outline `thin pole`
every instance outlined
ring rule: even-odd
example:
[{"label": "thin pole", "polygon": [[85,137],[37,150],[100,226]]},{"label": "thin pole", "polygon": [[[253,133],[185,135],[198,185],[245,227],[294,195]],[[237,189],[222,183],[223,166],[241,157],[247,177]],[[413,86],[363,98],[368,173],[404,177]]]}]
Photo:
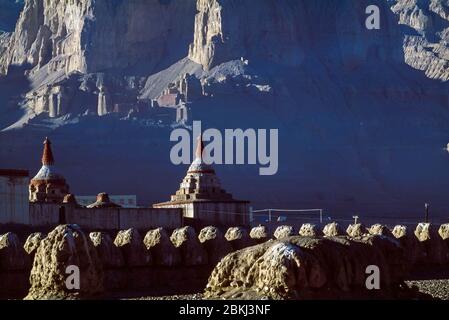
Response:
[{"label": "thin pole", "polygon": [[425,203],[425,222],[428,223],[429,221],[429,209],[430,205],[427,203]]},{"label": "thin pole", "polygon": [[249,208],[250,222],[251,223],[252,223],[254,219],[253,212],[253,208],[251,205]]}]

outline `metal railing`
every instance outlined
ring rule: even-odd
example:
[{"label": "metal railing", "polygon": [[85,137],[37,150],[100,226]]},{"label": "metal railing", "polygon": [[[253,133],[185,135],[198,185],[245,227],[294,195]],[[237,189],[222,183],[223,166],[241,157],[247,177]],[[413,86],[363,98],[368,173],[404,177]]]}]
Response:
[{"label": "metal railing", "polygon": [[251,213],[268,212],[268,222],[272,222],[272,213],[275,212],[317,212],[319,213],[319,217],[320,223],[323,223],[323,209],[278,209],[270,208],[268,209],[263,209],[255,210],[251,210]]}]

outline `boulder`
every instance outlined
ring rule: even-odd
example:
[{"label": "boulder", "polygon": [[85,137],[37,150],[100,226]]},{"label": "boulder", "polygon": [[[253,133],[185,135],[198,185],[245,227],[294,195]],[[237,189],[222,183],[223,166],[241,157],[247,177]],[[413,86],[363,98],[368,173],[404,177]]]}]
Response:
[{"label": "boulder", "polygon": [[309,254],[312,258],[309,258],[309,263],[306,267],[308,270],[309,287],[314,288],[319,288],[326,284],[322,281],[327,281],[330,286],[344,291],[348,291],[354,280],[353,268],[347,252],[351,243],[347,239],[334,237],[320,239],[311,237],[295,236],[288,238],[288,241],[300,247],[302,251]]},{"label": "boulder", "polygon": [[252,228],[250,232],[250,238],[255,240],[260,243],[269,239],[268,232],[267,228],[265,226],[261,225]]},{"label": "boulder", "polygon": [[32,255],[30,256],[34,257],[35,252],[38,247],[40,244],[41,240],[45,237],[42,233],[38,232],[37,233],[33,233],[30,235],[28,237],[23,247],[27,254]]},{"label": "boulder", "polygon": [[[96,297],[103,291],[103,272],[99,258],[95,249],[92,243],[78,225],[60,225],[48,234],[46,238],[42,240],[36,252],[30,277],[30,282],[31,286],[26,299],[82,299]],[[79,268],[79,289],[71,287],[76,284],[76,268]]]},{"label": "boulder", "polygon": [[29,270],[31,263],[30,259],[23,247],[23,245],[16,234],[9,232],[0,236],[0,271],[10,271]]},{"label": "boulder", "polygon": [[114,245],[121,249],[125,262],[128,267],[135,267],[148,266],[152,264],[152,258],[150,253],[145,247],[141,236],[139,232],[134,227],[129,229],[119,231],[114,241]]},{"label": "boulder", "polygon": [[217,228],[213,226],[209,226],[202,229],[199,234],[198,238],[205,248],[208,254],[209,263],[214,264],[218,263],[222,258],[228,254],[233,250],[231,245],[225,238],[222,232]]},{"label": "boulder", "polygon": [[[324,244],[329,243],[319,238],[300,236],[294,236],[289,238],[288,239],[288,243],[298,246],[303,253],[304,260],[303,261],[303,267],[305,268],[307,277],[307,287],[315,289],[320,288],[326,284],[327,280],[327,275],[325,271],[327,262],[323,255],[319,254],[320,249],[316,249]],[[314,254],[311,254],[313,250]]]},{"label": "boulder", "polygon": [[429,223],[419,223],[416,228],[414,233],[416,237],[420,243],[424,244],[425,248],[426,256],[426,260],[421,262],[425,264],[442,264],[447,262],[447,254],[446,245],[441,237],[438,233],[438,229],[433,225]]},{"label": "boulder", "polygon": [[368,233],[368,231],[364,225],[360,223],[356,223],[358,224],[350,224],[347,229],[346,232],[351,238],[360,237]]},{"label": "boulder", "polygon": [[435,230],[434,226],[429,223],[419,223],[416,227],[414,233],[419,242],[423,242],[431,240],[433,233]]},{"label": "boulder", "polygon": [[438,232],[441,238],[446,241],[447,240],[449,240],[449,224],[442,224],[439,228]]},{"label": "boulder", "polygon": [[390,237],[394,237],[393,236],[391,232],[385,225],[379,224],[374,224],[369,228],[368,233],[372,235],[381,235]]},{"label": "boulder", "polygon": [[121,250],[116,246],[114,244],[111,237],[107,233],[103,232],[91,232],[89,235],[90,239],[97,251],[99,257],[102,263],[104,268],[119,268],[124,266],[125,264],[124,258]]},{"label": "boulder", "polygon": [[247,230],[241,227],[231,227],[226,231],[225,236],[226,240],[228,240],[231,244],[234,250],[239,250],[246,247],[250,246],[254,244],[254,240],[250,238],[248,233]]},{"label": "boulder", "polygon": [[161,228],[157,228],[147,232],[144,239],[144,244],[147,250],[149,250],[153,258],[155,264],[161,266],[173,267],[180,265],[181,261],[181,255],[180,251],[176,248],[170,240],[170,238],[165,229]]},{"label": "boulder", "polygon": [[251,285],[254,289],[269,297],[274,298],[293,297],[298,296],[298,292],[308,286],[307,271],[305,267],[307,259],[301,249],[293,244],[280,242],[272,245],[265,251],[263,255],[254,262],[248,272],[247,280],[247,285]]},{"label": "boulder", "polygon": [[321,230],[319,229],[317,225],[307,223],[304,224],[303,223],[299,231],[299,235],[301,236],[305,236],[312,237],[321,236],[322,234]]},{"label": "boulder", "polygon": [[392,232],[392,234],[396,239],[400,239],[407,236],[408,235],[407,231],[407,227],[403,225],[396,225],[391,232]]},{"label": "boulder", "polygon": [[381,281],[388,285],[391,283],[399,284],[403,279],[405,274],[408,274],[411,268],[411,265],[407,263],[406,252],[398,240],[392,237],[376,234],[371,234],[365,235],[358,241],[360,241],[373,247],[377,252],[378,260],[382,262],[382,265],[378,265],[381,272],[386,274]]},{"label": "boulder", "polygon": [[366,267],[370,265],[377,265],[382,272],[381,279],[381,290],[376,296],[387,297],[392,294],[401,292],[401,284],[403,280],[400,276],[401,272],[395,272],[401,260],[390,260],[385,256],[395,253],[398,248],[395,240],[382,236],[366,235],[358,239],[351,240],[345,237],[328,237],[324,238],[296,236],[269,241],[231,253],[222,259],[213,270],[206,287],[205,298],[240,299],[331,299],[346,297],[358,298],[372,296],[373,293],[366,290]]},{"label": "boulder", "polygon": [[251,287],[251,283],[248,283],[248,275],[249,271],[253,265],[266,251],[271,245],[270,241],[255,246],[246,248],[231,253],[226,256],[216,265],[209,278],[205,291],[205,297],[215,298],[221,296],[226,297],[229,293],[231,296],[233,289],[241,291],[248,287]]},{"label": "boulder", "polygon": [[426,250],[424,244],[418,241],[418,240],[412,231],[407,226],[401,225],[396,225],[391,232],[393,237],[397,239],[404,250],[406,264],[411,266],[416,264],[421,263],[426,261]]},{"label": "boulder", "polygon": [[175,247],[180,249],[183,263],[186,266],[191,266],[204,265],[208,263],[208,259],[207,253],[205,249],[199,241],[195,231],[192,227],[188,226],[174,230],[170,238],[171,241]]},{"label": "boulder", "polygon": [[443,242],[443,252],[444,259],[446,263],[449,263],[449,224],[444,224],[440,226],[438,232]]},{"label": "boulder", "polygon": [[[378,266],[381,271],[381,288],[397,287],[403,279],[404,273],[401,271],[404,264],[402,249],[398,243],[394,240],[383,236],[376,236],[365,234],[364,236],[355,238],[339,237],[327,237],[323,239],[301,239],[302,243],[296,242],[302,249],[318,258],[322,266],[327,270],[329,280],[328,284],[331,288],[335,288],[349,293],[359,291],[363,291],[365,288],[367,266],[372,265]],[[388,257],[388,255],[394,255],[394,257]]]},{"label": "boulder", "polygon": [[340,236],[344,234],[343,230],[341,228],[338,223],[334,222],[327,224],[323,229],[323,235],[327,237],[331,237]]},{"label": "boulder", "polygon": [[279,239],[287,237],[292,236],[294,232],[294,230],[292,226],[283,225],[277,227],[273,235],[276,239]]}]

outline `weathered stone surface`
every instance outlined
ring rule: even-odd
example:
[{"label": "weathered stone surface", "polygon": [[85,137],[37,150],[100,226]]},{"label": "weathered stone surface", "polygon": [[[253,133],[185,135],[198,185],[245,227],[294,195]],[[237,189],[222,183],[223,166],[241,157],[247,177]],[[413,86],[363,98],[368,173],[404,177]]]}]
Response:
[{"label": "weathered stone surface", "polygon": [[371,226],[368,231],[370,235],[382,235],[386,236],[393,237],[390,230],[384,225],[380,224],[375,224]]},{"label": "weathered stone surface", "polygon": [[300,248],[292,244],[280,242],[270,246],[260,258],[255,261],[248,272],[247,281],[253,285],[257,291],[260,291],[269,296],[275,298],[294,294],[293,290],[300,290],[307,285],[307,276],[305,266],[305,258]]},{"label": "weathered stone surface", "polygon": [[439,228],[438,232],[440,236],[443,240],[448,240],[449,238],[449,224],[442,224]]},{"label": "weathered stone surface", "polygon": [[439,227],[438,233],[441,238],[443,242],[442,249],[443,251],[442,256],[443,254],[443,259],[445,263],[449,263],[449,224],[444,224]]},{"label": "weathered stone surface", "polygon": [[442,264],[447,262],[447,254],[446,245],[443,241],[441,237],[438,233],[437,227],[429,223],[419,223],[416,228],[414,233],[419,242],[424,245],[426,254],[426,259],[421,263],[428,264]]},{"label": "weathered stone surface", "polygon": [[324,284],[322,279],[326,279],[329,285],[344,291],[348,291],[355,281],[355,268],[350,260],[350,256],[348,256],[347,249],[352,243],[345,238],[332,237],[320,239],[311,237],[296,236],[288,238],[288,241],[300,247],[302,251],[310,254],[309,263],[305,266],[308,270],[308,285],[312,288],[321,288]]},{"label": "weathered stone surface", "polygon": [[209,226],[202,229],[199,234],[198,238],[205,248],[208,254],[208,259],[209,263],[214,264],[218,263],[221,259],[233,250],[231,245],[225,238],[222,232],[217,228],[213,226]]},{"label": "weathered stone surface", "polygon": [[[95,296],[101,293],[103,289],[103,273],[100,260],[94,247],[89,239],[77,225],[60,225],[48,234],[46,238],[42,240],[36,252],[30,277],[30,281],[31,287],[26,299],[65,299],[88,298]],[[80,285],[79,290],[69,290],[66,285],[66,280],[68,276],[66,272],[68,266],[78,266],[80,273]],[[71,270],[68,274],[74,274]]]},{"label": "weathered stone surface", "polygon": [[331,237],[340,236],[344,234],[344,232],[341,228],[339,224],[335,222],[333,222],[328,224],[323,228],[323,232],[324,236],[329,237]]},{"label": "weathered stone surface", "polygon": [[171,242],[173,243],[176,248],[180,248],[181,251],[182,261],[185,266],[204,265],[208,263],[208,258],[207,253],[205,249],[199,241],[195,231],[192,227],[188,226],[174,230],[170,238]]},{"label": "weathered stone surface", "polygon": [[306,223],[304,225],[303,223],[299,231],[299,235],[303,236],[307,236],[311,237],[320,236],[322,235],[322,233],[318,226],[314,224]]},{"label": "weathered stone surface", "polygon": [[154,261],[156,265],[171,267],[180,265],[181,261],[181,255],[180,251],[176,248],[170,240],[170,238],[165,229],[161,228],[157,228],[147,232],[144,239],[144,244],[146,248],[150,251]]},{"label": "weathered stone surface", "polygon": [[103,232],[91,232],[89,235],[90,239],[97,251],[99,257],[102,263],[104,268],[114,268],[123,267],[125,264],[123,255],[121,250],[116,246],[114,244],[111,237],[107,233]]},{"label": "weathered stone surface", "polygon": [[96,201],[93,203],[87,206],[87,208],[117,208],[121,207],[121,206],[117,204],[110,201],[109,195],[106,193],[99,193],[97,196]]},{"label": "weathered stone surface", "polygon": [[23,247],[21,242],[16,234],[9,232],[0,236],[0,271],[3,270],[13,271],[18,270],[27,270],[30,266],[30,259]]},{"label": "weathered stone surface", "polygon": [[277,227],[273,235],[276,239],[279,239],[287,237],[292,236],[294,232],[294,230],[292,226],[283,225]]},{"label": "weathered stone surface", "polygon": [[429,223],[419,223],[416,227],[414,233],[417,239],[421,242],[431,240],[433,231],[434,231],[434,226]]},{"label": "weathered stone surface", "polygon": [[30,235],[28,237],[23,247],[27,254],[32,255],[32,257],[34,257],[35,251],[39,246],[41,241],[45,236],[42,233],[38,232],[37,233],[33,233]]},{"label": "weathered stone surface", "polygon": [[[25,105],[35,114],[46,114],[52,118],[86,111],[84,102],[87,98],[90,110],[94,110],[93,99],[98,98],[99,116],[112,111],[125,100],[135,101],[140,90],[151,71],[156,72],[161,65],[167,67],[182,59],[197,69],[202,68],[186,58],[189,43],[192,41],[196,0],[150,1],[116,1],[112,4],[107,1],[84,0],[74,1],[68,0],[56,1],[26,0],[23,10],[17,22],[14,32],[7,35],[0,34],[0,75],[10,74],[22,65],[26,70],[23,75],[30,78],[30,86],[24,87]],[[101,91],[105,84],[112,86],[107,93]],[[157,94],[161,94],[163,84],[158,84]],[[175,80],[180,75],[173,75],[171,81]],[[104,30],[109,30],[109,35],[105,34]],[[128,98],[131,93],[134,97]]]},{"label": "weathered stone surface", "polygon": [[407,236],[408,235],[407,231],[407,227],[403,225],[397,225],[393,228],[392,232],[393,236],[398,239],[400,239]]},{"label": "weathered stone surface", "polygon": [[267,226],[260,225],[256,227],[253,227],[250,232],[250,238],[260,241],[264,241],[268,240],[269,237],[267,228],[265,227]]},{"label": "weathered stone surface", "polygon": [[358,224],[350,224],[347,229],[346,232],[351,238],[359,237],[363,236],[363,235],[368,233],[368,231],[364,225],[360,223],[356,223]]},{"label": "weathered stone surface", "polygon": [[303,266],[306,271],[306,279],[307,287],[312,288],[320,288],[327,283],[327,275],[325,271],[326,263],[322,256],[319,254],[312,255],[310,253],[312,249],[318,252],[321,245],[328,243],[330,243],[317,238],[302,236],[294,236],[286,239],[289,243],[299,247],[303,253]]},{"label": "weathered stone surface", "polygon": [[[410,32],[404,37],[403,48],[405,62],[412,67],[423,72],[428,78],[446,81],[449,79],[449,72],[447,67],[447,52],[449,51],[447,43],[449,35],[445,29],[446,24],[449,19],[447,2],[442,0],[433,0],[428,2],[424,2],[409,0],[402,0],[400,1],[395,1],[391,9],[398,17],[399,23],[408,26],[414,33]],[[436,34],[440,35],[438,37],[432,36]]]},{"label": "weathered stone surface", "polygon": [[205,295],[209,297],[217,297],[225,293],[233,288],[239,289],[252,284],[247,281],[248,273],[252,266],[266,251],[273,243],[267,242],[266,243],[236,251],[229,254],[219,262],[212,272],[205,290]]},{"label": "weathered stone surface", "polygon": [[425,246],[420,242],[418,240],[411,229],[406,226],[402,225],[397,225],[392,229],[392,234],[399,242],[404,249],[406,262],[410,265],[413,265],[419,262],[422,263],[426,261],[426,253]]},{"label": "weathered stone surface", "polygon": [[[124,68],[147,59],[146,64],[153,67],[169,54],[173,55],[182,42],[186,47],[193,33],[193,18],[195,6],[194,0],[188,0],[164,2],[155,1],[119,2],[112,4],[102,1],[82,0],[74,2],[67,0],[55,2],[48,2],[37,0],[27,0],[10,41],[8,50],[0,62],[0,73],[5,72],[9,65],[28,63],[35,72],[45,66],[51,71],[59,69],[68,74],[74,72],[96,72],[111,68]],[[161,42],[161,37],[168,37],[168,32],[173,43],[165,44]],[[101,30],[109,30],[108,36]],[[90,37],[83,37],[88,32]]]},{"label": "weathered stone surface", "polygon": [[130,229],[119,231],[114,241],[114,245],[120,248],[122,252],[127,266],[130,267],[148,266],[152,264],[152,258],[150,253],[145,247],[141,236],[139,232],[134,228],[130,228]]},{"label": "weathered stone surface", "polygon": [[[272,61],[288,65],[296,65],[298,59],[294,57],[301,54],[301,46],[298,33],[300,28],[293,17],[300,15],[301,5],[298,1],[288,1],[288,11],[281,6],[276,6],[273,1],[258,1],[256,8],[251,1],[197,0],[197,7],[198,12],[195,18],[195,29],[193,42],[189,49],[189,58],[200,64],[207,70],[225,61],[250,56],[256,58],[263,57]],[[270,34],[266,34],[259,29],[262,24],[266,30],[270,30]],[[266,41],[272,41],[277,45],[268,45]],[[278,47],[282,47],[282,52],[279,51]]]},{"label": "weathered stone surface", "polygon": [[384,275],[384,279],[380,279],[387,285],[391,283],[400,283],[411,268],[410,264],[406,263],[406,252],[398,240],[393,237],[386,236],[377,234],[373,235],[365,235],[359,240],[355,240],[371,245],[375,251],[374,255],[378,255],[378,259],[383,265],[377,265]]},{"label": "weathered stone surface", "polygon": [[241,227],[231,227],[226,231],[225,236],[226,240],[228,240],[231,244],[234,250],[237,250],[253,245],[255,241],[250,238],[247,230]]},{"label": "weathered stone surface", "polygon": [[399,255],[390,259],[385,256],[396,252],[399,248],[394,240],[381,236],[367,235],[356,240],[350,240],[344,237],[316,238],[312,237],[296,236],[270,241],[229,254],[216,266],[211,275],[205,291],[205,296],[211,298],[259,299],[264,298],[284,299],[307,298],[339,298],[352,295],[354,297],[366,292],[366,266],[371,265],[377,265],[382,271],[381,288],[385,294],[390,294],[390,290],[397,290],[402,280],[401,273],[396,270],[401,261]]}]

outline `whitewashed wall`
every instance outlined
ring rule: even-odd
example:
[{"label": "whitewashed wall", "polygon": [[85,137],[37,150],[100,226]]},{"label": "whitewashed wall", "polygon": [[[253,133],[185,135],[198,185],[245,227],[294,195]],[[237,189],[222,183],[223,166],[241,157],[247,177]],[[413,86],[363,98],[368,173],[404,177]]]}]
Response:
[{"label": "whitewashed wall", "polygon": [[29,179],[28,177],[0,176],[0,223],[6,223],[29,224],[29,200],[28,187]]},{"label": "whitewashed wall", "polygon": [[[166,209],[144,208],[135,209],[123,208],[96,208],[92,209],[82,208],[76,208],[70,205],[65,205],[65,209],[66,223],[77,224],[83,228],[94,229],[102,229],[114,230],[131,228],[146,229],[161,227],[169,229],[177,228],[183,225],[182,209]],[[59,209],[61,205],[57,204],[48,204],[30,203],[30,224],[34,226],[56,226],[59,222]]]}]

